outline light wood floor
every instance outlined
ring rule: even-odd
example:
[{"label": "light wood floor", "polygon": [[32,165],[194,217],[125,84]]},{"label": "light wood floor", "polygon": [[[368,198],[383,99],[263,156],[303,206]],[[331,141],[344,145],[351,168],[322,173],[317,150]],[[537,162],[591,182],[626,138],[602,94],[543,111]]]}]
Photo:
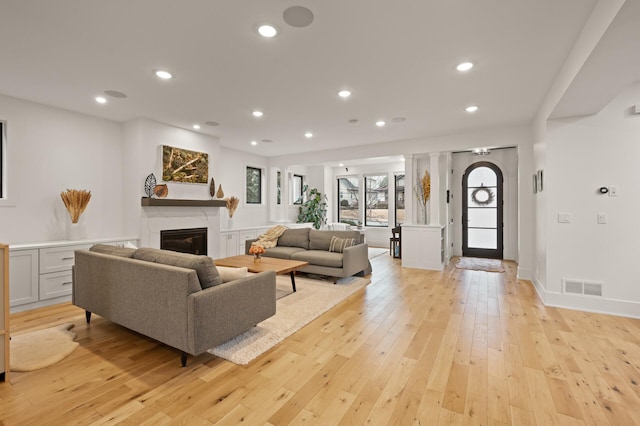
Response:
[{"label": "light wood floor", "polygon": [[453,261],[443,273],[399,268],[399,261],[384,255],[374,258],[371,285],[339,305],[248,366],[238,366],[206,354],[189,360],[187,368],[181,369],[178,352],[97,317],[86,327],[83,311],[68,304],[13,315],[11,329],[15,332],[73,321],[81,346],[65,360],[44,370],[13,374],[11,384],[0,384],[0,421],[7,425],[62,424],[232,424],[263,425],[311,424],[438,425],[462,424],[495,425],[640,425],[640,321],[636,320],[543,307],[530,283],[516,281],[514,263],[507,263],[506,274],[455,269]]}]

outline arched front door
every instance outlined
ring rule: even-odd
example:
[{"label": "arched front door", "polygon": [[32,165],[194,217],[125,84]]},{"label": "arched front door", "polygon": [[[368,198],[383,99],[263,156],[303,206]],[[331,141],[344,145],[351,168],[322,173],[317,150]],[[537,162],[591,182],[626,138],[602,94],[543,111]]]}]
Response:
[{"label": "arched front door", "polygon": [[499,167],[490,162],[483,161],[475,163],[468,167],[463,176],[463,216],[462,220],[463,230],[463,244],[462,251],[464,256],[503,259],[503,176]]}]

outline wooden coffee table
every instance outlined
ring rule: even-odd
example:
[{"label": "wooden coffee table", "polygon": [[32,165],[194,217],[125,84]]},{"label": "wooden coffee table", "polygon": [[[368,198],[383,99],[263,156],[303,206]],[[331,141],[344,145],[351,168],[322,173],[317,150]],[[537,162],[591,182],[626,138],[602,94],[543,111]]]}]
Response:
[{"label": "wooden coffee table", "polygon": [[254,262],[254,255],[239,255],[230,257],[214,260],[215,266],[234,267],[247,267],[249,272],[257,273],[267,271],[275,271],[277,275],[290,274],[293,292],[296,292],[295,279],[295,272],[301,268],[308,265],[308,262],[261,256],[261,262]]}]

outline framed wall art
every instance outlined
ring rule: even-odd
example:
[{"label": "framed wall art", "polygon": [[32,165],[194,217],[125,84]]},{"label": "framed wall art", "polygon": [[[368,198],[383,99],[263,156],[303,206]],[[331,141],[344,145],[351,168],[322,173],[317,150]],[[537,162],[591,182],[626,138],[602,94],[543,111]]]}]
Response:
[{"label": "framed wall art", "polygon": [[208,179],[209,161],[207,153],[194,151],[163,145],[162,148],[162,180],[168,182],[178,182],[189,183],[208,184]]}]

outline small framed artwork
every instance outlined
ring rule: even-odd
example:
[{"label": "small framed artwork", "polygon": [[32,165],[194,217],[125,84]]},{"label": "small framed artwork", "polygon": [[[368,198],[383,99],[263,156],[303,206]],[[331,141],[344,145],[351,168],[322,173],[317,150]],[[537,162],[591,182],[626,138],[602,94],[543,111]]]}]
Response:
[{"label": "small framed artwork", "polygon": [[535,194],[538,192],[537,179],[537,174],[533,174],[532,178],[532,186],[533,194]]},{"label": "small framed artwork", "polygon": [[544,188],[543,187],[543,170],[541,169],[540,168],[537,172],[537,188],[538,192],[542,192]]}]

